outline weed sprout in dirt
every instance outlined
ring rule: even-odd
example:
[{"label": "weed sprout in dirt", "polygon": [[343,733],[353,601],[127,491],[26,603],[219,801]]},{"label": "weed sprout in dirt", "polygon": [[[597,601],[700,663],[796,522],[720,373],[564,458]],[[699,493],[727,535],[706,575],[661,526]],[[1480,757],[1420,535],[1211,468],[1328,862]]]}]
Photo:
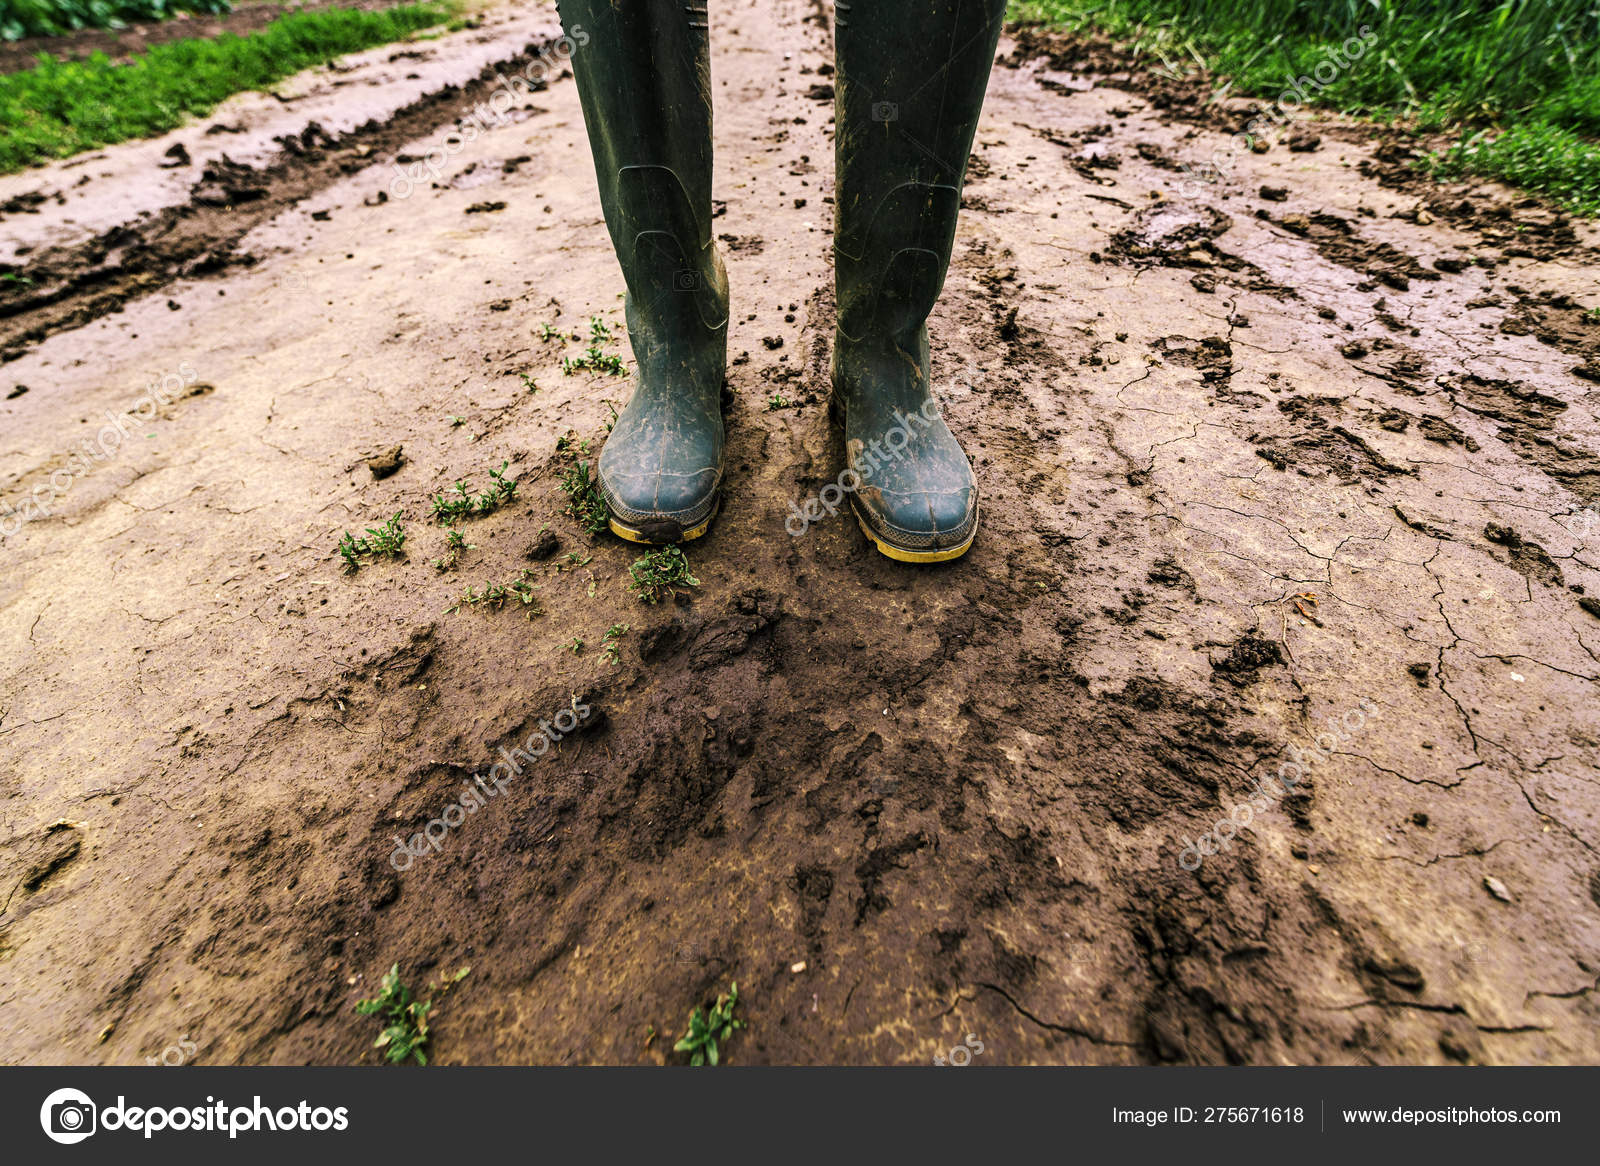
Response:
[{"label": "weed sprout in dirt", "polygon": [[592,535],[607,529],[610,512],[598,486],[597,476],[591,473],[588,461],[580,461],[566,469],[561,482],[561,488],[568,496],[568,502],[564,512],[575,520],[583,530]]},{"label": "weed sprout in dirt", "polygon": [[737,982],[731,983],[728,993],[719,994],[709,1011],[697,1006],[690,1013],[687,1030],[674,1045],[674,1051],[688,1053],[693,1066],[718,1065],[721,1058],[720,1048],[736,1030],[745,1027],[744,1022],[735,1018],[734,1012],[739,1000]]},{"label": "weed sprout in dirt", "polygon": [[356,1002],[357,1013],[379,1016],[384,1026],[373,1047],[382,1049],[388,1062],[399,1064],[413,1058],[420,1066],[428,1063],[425,1049],[430,1039],[429,1019],[436,1007],[436,1000],[471,973],[470,967],[463,967],[437,985],[430,985],[430,999],[420,1001],[400,979],[398,964],[394,964],[382,979],[378,996]]},{"label": "weed sprout in dirt", "polygon": [[699,587],[699,580],[690,573],[687,558],[680,547],[673,545],[649,552],[637,560],[630,568],[631,582],[628,590],[635,592],[643,602],[652,605],[675,596],[680,588]]},{"label": "weed sprout in dirt", "polygon": [[338,552],[343,560],[343,571],[353,574],[358,570],[363,559],[379,557],[396,557],[401,556],[407,535],[400,524],[402,514],[398,512],[379,527],[368,528],[363,536],[359,537],[345,531],[338,547]]}]

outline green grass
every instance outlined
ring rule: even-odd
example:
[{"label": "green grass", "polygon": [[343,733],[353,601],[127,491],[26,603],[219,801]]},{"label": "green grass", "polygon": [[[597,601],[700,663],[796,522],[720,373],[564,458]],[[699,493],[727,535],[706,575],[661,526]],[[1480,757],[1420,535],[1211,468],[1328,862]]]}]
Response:
[{"label": "green grass", "polygon": [[0,7],[0,40],[16,40],[22,37],[60,35],[84,28],[120,28],[130,21],[157,21],[169,19],[180,12],[217,13],[231,11],[230,0],[6,0]]},{"label": "green grass", "polygon": [[36,68],[0,77],[0,173],[11,173],[36,163],[131,139],[165,133],[191,117],[207,114],[224,99],[240,91],[265,88],[290,75],[348,53],[398,40],[448,19],[454,6],[447,2],[429,2],[375,12],[335,9],[287,14],[259,32],[242,38],[229,33],[215,39],[183,39],[155,46],[121,65],[98,53],[81,62],[62,62],[42,55]]},{"label": "green grass", "polygon": [[1492,176],[1546,195],[1581,214],[1600,213],[1600,6],[1592,0],[1217,0],[1013,0],[1012,16],[1080,30],[1098,29],[1179,71],[1199,65],[1226,81],[1227,92],[1276,100],[1365,27],[1369,48],[1346,57],[1326,87],[1302,86],[1315,103],[1363,116],[1404,119],[1420,131],[1447,130],[1461,134],[1461,143],[1429,162],[1436,171]]},{"label": "green grass", "polygon": [[1600,148],[1544,121],[1511,127],[1499,133],[1476,132],[1426,162],[1431,171],[1447,175],[1478,174],[1494,177],[1523,188],[1546,194],[1575,213],[1591,217],[1600,216]]}]

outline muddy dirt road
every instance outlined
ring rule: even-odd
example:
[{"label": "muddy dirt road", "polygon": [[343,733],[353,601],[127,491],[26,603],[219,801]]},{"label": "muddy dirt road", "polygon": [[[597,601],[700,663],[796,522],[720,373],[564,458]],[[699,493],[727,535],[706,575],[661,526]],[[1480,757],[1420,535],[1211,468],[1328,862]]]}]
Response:
[{"label": "muddy dirt road", "polygon": [[[927,1062],[974,1034],[984,1062],[1510,1063],[1600,1060],[1600,373],[1596,233],[1496,188],[1439,188],[1409,178],[1395,142],[1322,118],[1198,187],[1179,168],[1213,158],[1238,114],[1201,107],[1200,88],[1128,71],[1106,48],[1008,35],[977,139],[952,270],[933,323],[935,381],[948,418],[975,458],[986,518],[973,552],[938,570],[890,563],[842,515],[791,538],[784,519],[843,467],[825,403],[830,306],[831,29],[810,3],[720,5],[713,15],[719,229],[733,290],[729,481],[722,517],[688,552],[699,590],[651,607],[626,590],[637,548],[586,535],[563,511],[562,473],[601,444],[625,379],[559,367],[586,347],[592,315],[620,332],[622,283],[601,221],[574,87],[562,77],[452,156],[442,178],[399,197],[392,163],[436,148],[484,82],[295,143],[279,160],[195,174],[180,202],[123,226],[86,226],[162,155],[164,140],[10,179],[1,231],[11,275],[0,295],[0,500],[44,494],[51,512],[5,525],[0,565],[0,1061],[138,1064],[187,1038],[201,1063],[370,1063],[376,1026],[351,1008],[395,961],[414,984],[470,964],[437,1015],[433,1052],[441,1063],[663,1062],[690,1006],[735,979],[749,1026],[726,1050],[733,1062]],[[472,46],[511,63],[549,13],[527,6],[339,78],[351,103]],[[406,870],[391,856],[492,765],[576,701],[589,715]],[[461,527],[471,546],[449,570],[428,500],[460,478],[479,491],[506,461],[517,501]],[[342,574],[337,541],[400,512],[407,554]],[[72,454],[165,377],[175,393],[84,469]],[[543,608],[451,608],[465,588],[521,579]],[[400,445],[400,468],[379,478],[366,461]]]}]

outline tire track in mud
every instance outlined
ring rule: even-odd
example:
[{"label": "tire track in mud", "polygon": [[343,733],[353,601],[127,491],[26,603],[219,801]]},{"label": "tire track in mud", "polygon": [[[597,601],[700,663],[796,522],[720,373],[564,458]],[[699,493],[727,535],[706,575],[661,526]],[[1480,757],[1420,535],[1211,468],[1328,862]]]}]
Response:
[{"label": "tire track in mud", "polygon": [[[728,382],[729,505],[690,555],[701,589],[656,609],[625,593],[632,548],[586,536],[562,513],[561,474],[601,443],[613,382],[563,379],[541,321],[568,333],[615,309],[618,290],[570,86],[556,86],[527,140],[482,140],[457,165],[499,176],[493,193],[441,188],[328,225],[306,253],[220,273],[228,303],[162,334],[130,299],[141,342],[81,333],[88,359],[118,370],[205,341],[217,390],[173,422],[198,464],[153,467],[146,529],[96,509],[30,534],[38,561],[6,591],[0,630],[22,664],[0,691],[12,754],[2,832],[34,868],[65,852],[48,822],[92,810],[95,827],[1,920],[0,961],[33,1021],[7,1032],[7,1056],[119,1060],[194,1032],[202,1060],[343,1063],[362,1058],[374,1034],[350,1007],[397,958],[413,984],[470,961],[475,970],[440,1012],[434,1054],[447,1062],[653,1062],[694,1000],[736,978],[751,1025],[728,1049],[738,1062],[922,1062],[976,1032],[995,1062],[1315,1062],[1592,1060],[1596,811],[1591,724],[1600,624],[1575,602],[1600,587],[1594,549],[1563,523],[1588,487],[1595,428],[1584,379],[1543,364],[1538,332],[1506,332],[1481,283],[1511,279],[1562,314],[1564,267],[1513,255],[1505,272],[1428,266],[1465,248],[1454,228],[1376,214],[1383,188],[1318,150],[1245,157],[1231,186],[1185,201],[1178,168],[1213,144],[1159,89],[1109,88],[1110,57],[1073,76],[1014,36],[994,77],[946,291],[933,320],[935,386],[981,480],[986,524],[969,558],[934,572],[877,557],[844,514],[791,539],[782,520],[844,464],[827,404],[829,175],[828,30],[788,2],[729,10],[713,30],[720,216],[735,303]],[[396,872],[390,853],[507,750],[576,698],[594,713],[430,856]],[[517,505],[473,522],[464,567],[433,573],[427,497],[505,457],[522,485]],[[1185,839],[1203,835],[1365,697],[1382,711],[1192,873],[1180,864]],[[414,555],[339,580],[326,528],[407,510]],[[276,324],[246,297],[310,263],[350,252],[380,275],[334,271]],[[464,586],[531,570],[545,614],[442,613]],[[139,698],[108,658],[106,681],[68,680],[61,712],[43,688],[103,641],[138,657]],[[96,553],[113,556],[139,636],[92,624]],[[356,455],[403,442],[406,462],[393,476],[367,482]],[[162,799],[111,798],[88,754]],[[176,546],[204,559],[176,580],[150,563]],[[91,908],[106,945],[85,947],[73,906]],[[598,658],[601,631],[624,622],[620,663]],[[346,205],[364,193],[356,180],[324,189]],[[490,193],[504,210],[464,217]]]},{"label": "tire track in mud", "polygon": [[[225,155],[208,165],[185,203],[142,215],[77,244],[47,248],[18,264],[0,264],[0,363],[12,361],[55,332],[71,330],[116,312],[135,297],[152,294],[175,280],[214,277],[258,261],[237,249],[248,232],[350,175],[459,120],[500,86],[498,74],[517,71],[549,55],[560,37],[535,42],[482,69],[477,77],[463,86],[448,85],[378,121],[374,119],[346,134],[330,134],[313,120],[297,133],[280,137],[281,155],[269,165],[256,167],[230,162]],[[538,79],[528,86],[530,92],[546,91],[549,82]],[[380,189],[375,198],[386,201],[388,192]]]}]

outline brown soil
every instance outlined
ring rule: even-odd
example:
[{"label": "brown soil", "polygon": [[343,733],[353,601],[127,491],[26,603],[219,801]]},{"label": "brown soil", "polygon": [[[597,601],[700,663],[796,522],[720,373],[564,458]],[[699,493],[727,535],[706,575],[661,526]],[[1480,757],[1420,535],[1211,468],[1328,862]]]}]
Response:
[{"label": "brown soil", "polygon": [[[971,554],[937,570],[887,562],[842,515],[791,539],[783,519],[840,472],[843,451],[825,410],[830,297],[829,35],[808,4],[780,0],[719,11],[714,36],[720,222],[735,305],[728,387],[729,481],[722,516],[688,552],[699,589],[655,607],[626,590],[637,547],[585,535],[563,511],[574,437],[597,451],[624,379],[559,369],[597,314],[620,333],[620,279],[599,214],[575,90],[559,78],[517,122],[478,137],[409,198],[387,198],[395,155],[423,156],[475,96],[460,90],[366,130],[318,136],[267,168],[199,179],[182,214],[21,256],[6,311],[0,498],[14,505],[164,375],[186,387],[0,547],[0,1060],[137,1064],[185,1037],[205,1063],[371,1062],[376,1025],[352,1009],[395,961],[414,985],[470,963],[435,1020],[433,1053],[443,1063],[663,1062],[689,1008],[736,979],[748,1027],[727,1048],[733,1062],[928,1062],[974,1034],[988,1062],[1513,1063],[1600,1060],[1600,602],[1600,437],[1593,378],[1596,234],[1500,188],[1417,186],[1361,127],[1323,118],[1193,194],[1182,167],[1212,157],[1238,110],[1199,111],[1103,47],[1012,37],[991,85],[951,273],[932,325],[940,400],[978,467],[986,518]],[[473,778],[576,700],[586,720],[404,873],[389,858]],[[1196,871],[1183,851],[1329,726],[1362,723]],[[461,525],[471,548],[448,570],[429,497],[508,462],[515,503]],[[341,574],[336,542],[403,512],[407,554]],[[525,573],[543,610],[452,606],[464,590]],[[76,181],[64,164],[39,172],[41,193]]]}]

